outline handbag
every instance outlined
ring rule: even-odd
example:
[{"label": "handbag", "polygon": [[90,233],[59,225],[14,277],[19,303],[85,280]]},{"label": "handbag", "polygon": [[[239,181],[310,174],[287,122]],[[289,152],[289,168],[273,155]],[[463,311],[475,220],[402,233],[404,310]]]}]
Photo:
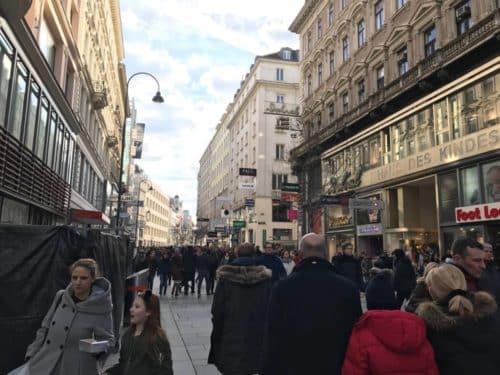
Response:
[{"label": "handbag", "polygon": [[29,362],[24,363],[24,364],[8,373],[7,375],[30,375]]}]

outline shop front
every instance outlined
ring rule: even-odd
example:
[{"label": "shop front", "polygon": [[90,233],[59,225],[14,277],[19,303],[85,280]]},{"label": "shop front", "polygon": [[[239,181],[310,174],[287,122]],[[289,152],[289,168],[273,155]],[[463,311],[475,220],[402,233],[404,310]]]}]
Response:
[{"label": "shop front", "polygon": [[[369,208],[356,209],[357,254],[363,254],[367,257],[372,258],[382,253],[383,249],[383,231],[382,216],[384,207],[377,208],[373,207]],[[382,202],[382,194],[371,194],[373,195],[359,197],[364,200],[374,202]]]},{"label": "shop front", "polygon": [[325,206],[326,237],[328,254],[328,259],[330,259],[341,251],[341,244],[348,242],[356,246],[356,232],[354,222],[354,212],[346,205],[335,205],[333,206]]}]

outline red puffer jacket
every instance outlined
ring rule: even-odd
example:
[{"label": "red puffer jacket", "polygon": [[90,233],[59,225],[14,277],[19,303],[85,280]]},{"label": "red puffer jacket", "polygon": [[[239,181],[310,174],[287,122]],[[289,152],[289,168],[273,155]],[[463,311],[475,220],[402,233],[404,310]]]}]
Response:
[{"label": "red puffer jacket", "polygon": [[433,350],[426,337],[426,330],[424,322],[418,316],[398,310],[371,310],[364,314],[356,324],[352,333],[342,371],[342,375],[360,375],[364,374],[375,375],[439,375],[438,369],[435,362]]}]

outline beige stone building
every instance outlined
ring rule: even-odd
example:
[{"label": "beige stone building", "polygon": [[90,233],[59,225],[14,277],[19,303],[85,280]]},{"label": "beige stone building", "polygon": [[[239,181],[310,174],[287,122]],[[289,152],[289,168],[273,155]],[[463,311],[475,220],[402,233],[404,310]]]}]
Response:
[{"label": "beige stone building", "polygon": [[[434,249],[448,250],[455,237],[477,233],[476,237],[499,244],[498,223],[484,219],[466,223],[454,215],[465,206],[492,204],[493,176],[500,169],[499,138],[499,47],[500,15],[497,0],[456,0],[434,1],[399,0],[307,0],[289,29],[300,35],[301,53],[301,87],[303,106],[302,120],[305,141],[293,151],[295,167],[302,183],[303,232],[311,230],[326,234],[332,256],[343,241],[356,242],[358,249],[371,255],[398,247],[422,247],[430,244]],[[330,204],[326,205],[320,195],[330,195]]]},{"label": "beige stone building", "polygon": [[[294,130],[300,110],[298,104],[299,86],[298,51],[283,47],[279,52],[263,56],[257,56],[221,119],[214,136],[200,162],[199,185],[198,218],[209,218],[209,223],[198,222],[198,228],[205,228],[211,235],[206,237],[229,245],[249,241],[261,247],[268,241],[282,246],[295,247],[297,238],[297,220],[293,216],[297,202],[298,195],[294,193],[282,194],[285,184],[293,184],[297,181],[291,170],[289,160],[289,150],[295,145]],[[207,174],[207,168],[212,172]]]},{"label": "beige stone building", "polygon": [[[3,222],[51,224],[72,221],[80,221],[82,217],[70,215],[69,208],[103,213],[105,209],[106,195],[117,184],[120,128],[125,115],[124,92],[125,74],[122,62],[124,56],[120,14],[118,1],[64,0],[35,0],[30,2],[3,2],[1,15],[1,56],[3,117],[6,122],[7,138],[19,145],[14,158],[19,161],[30,159],[36,170],[23,170],[20,176],[25,182],[2,186],[5,200]],[[106,224],[109,218],[96,215],[91,223]],[[22,189],[32,179],[37,191]]]}]

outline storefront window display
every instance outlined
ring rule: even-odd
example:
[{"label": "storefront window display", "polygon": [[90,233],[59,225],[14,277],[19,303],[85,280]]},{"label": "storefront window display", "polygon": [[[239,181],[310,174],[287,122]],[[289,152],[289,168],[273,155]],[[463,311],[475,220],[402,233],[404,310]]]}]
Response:
[{"label": "storefront window display", "polygon": [[500,160],[482,166],[482,170],[484,190],[485,199],[486,203],[500,202]]},{"label": "storefront window display", "polygon": [[464,206],[472,205],[477,204],[481,202],[479,178],[479,175],[477,166],[466,168],[461,170],[462,196],[462,201]]}]

